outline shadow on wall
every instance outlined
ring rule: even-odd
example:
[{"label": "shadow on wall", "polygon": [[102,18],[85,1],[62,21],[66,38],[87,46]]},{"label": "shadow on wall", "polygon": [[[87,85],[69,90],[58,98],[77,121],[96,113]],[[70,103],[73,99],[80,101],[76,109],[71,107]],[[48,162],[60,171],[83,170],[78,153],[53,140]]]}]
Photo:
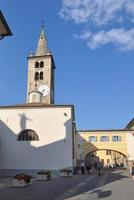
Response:
[{"label": "shadow on wall", "polygon": [[26,124],[27,120],[32,121],[32,119],[28,118],[27,117],[24,112],[23,114],[19,114],[20,118],[20,126],[21,130],[27,129],[26,128]]},{"label": "shadow on wall", "polygon": [[[70,167],[72,167],[72,140],[69,140],[73,137],[70,131],[70,120],[69,120],[64,124],[65,128],[65,138],[62,139],[52,143],[38,147],[33,146],[31,145],[31,141],[17,141],[18,134],[15,134],[6,124],[1,121],[0,122],[0,156],[1,160],[0,161],[0,176],[8,175],[13,174],[11,175],[16,174],[17,171],[24,171],[23,169],[27,170],[28,171],[31,169],[36,171],[46,169],[55,170],[59,170],[59,168]],[[21,119],[20,120],[20,124],[21,128],[25,128],[27,120],[32,120],[27,118],[26,118],[24,114],[20,115]],[[41,141],[32,141],[32,144],[36,143],[36,144]],[[9,171],[10,168],[10,173]]]},{"label": "shadow on wall", "polygon": [[78,157],[79,157],[77,160],[77,166],[80,166],[80,164],[83,160],[87,159],[85,160],[90,161],[88,160],[89,156],[87,156],[91,153],[89,152],[94,152],[98,150],[98,148],[90,142],[89,143],[86,139],[85,141],[85,138],[80,135],[78,135],[78,139],[75,140],[79,141],[78,145],[76,142],[77,145],[76,148],[79,155]]},{"label": "shadow on wall", "polygon": [[84,145],[85,153],[85,155],[90,152],[92,152],[98,150],[98,149],[95,145],[88,141],[83,137],[80,135],[79,136],[79,140],[82,141],[82,145]]}]

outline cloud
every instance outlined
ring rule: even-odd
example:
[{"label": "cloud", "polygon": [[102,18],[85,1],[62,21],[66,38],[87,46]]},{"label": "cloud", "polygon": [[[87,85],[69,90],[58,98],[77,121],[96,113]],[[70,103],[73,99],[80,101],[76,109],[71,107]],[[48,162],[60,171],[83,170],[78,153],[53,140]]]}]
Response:
[{"label": "cloud", "polygon": [[[133,27],[134,19],[134,0],[62,0],[62,7],[59,13],[60,17],[65,20],[70,20],[77,24],[78,25],[82,24],[86,26],[87,27],[85,28],[90,27],[90,29],[83,33],[83,29],[81,34],[78,36],[76,33],[75,38],[78,38],[83,39],[87,41],[87,45],[92,49],[94,49],[101,46],[105,44],[112,43],[116,46],[118,50],[122,51],[126,51],[133,50],[134,48],[133,39],[134,41],[134,31]],[[128,26],[129,24],[130,29],[128,31],[125,27],[126,21]],[[98,32],[94,33],[92,32],[92,28],[96,30],[98,30]],[[116,28],[114,27],[116,24]]]},{"label": "cloud", "polygon": [[103,30],[97,33],[94,33],[94,34],[89,31],[84,31],[84,33],[80,35],[74,35],[75,38],[80,39],[86,40],[87,44],[91,49],[95,49],[103,45],[110,43],[114,44],[117,48],[117,50],[122,51],[120,52],[125,51],[125,52],[127,51],[134,50],[134,27],[133,29],[127,30],[127,31],[123,29],[112,29],[109,31],[105,31]]},{"label": "cloud", "polygon": [[96,25],[99,26],[105,24],[106,24],[117,17],[121,11],[126,5],[126,2],[129,0],[63,0],[63,5],[59,13],[62,18],[72,20],[77,23],[83,23],[91,21]]},{"label": "cloud", "polygon": [[126,9],[126,13],[127,13],[129,17],[129,21],[130,19],[133,23],[134,21],[134,2],[131,1],[127,3],[125,7]]}]

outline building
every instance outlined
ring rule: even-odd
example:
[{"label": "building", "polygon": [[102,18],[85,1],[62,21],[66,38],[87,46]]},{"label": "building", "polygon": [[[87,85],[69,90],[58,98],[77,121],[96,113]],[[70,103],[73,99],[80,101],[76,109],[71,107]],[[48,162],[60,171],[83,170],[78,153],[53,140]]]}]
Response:
[{"label": "building", "polygon": [[47,104],[54,104],[54,77],[55,65],[54,61],[53,56],[49,50],[48,48],[47,41],[44,31],[44,27],[42,27],[41,33],[39,39],[36,52],[35,54],[30,53],[29,57],[28,58],[28,72],[27,91],[27,103],[40,102]]},{"label": "building", "polygon": [[55,69],[56,69],[53,56],[48,47],[47,40],[43,25],[39,38],[35,54],[31,52],[28,57],[27,99],[26,102],[27,103],[9,106],[0,106],[0,155],[1,159],[0,164],[0,175],[12,175],[21,172],[27,172],[33,174],[40,170],[48,169],[53,171],[57,171],[62,168],[72,168],[76,165],[80,165],[84,161],[93,163],[101,161],[104,166],[131,166],[132,162],[134,162],[134,119],[132,119],[128,125],[124,129],[108,130],[76,130],[74,106],[72,105],[58,105],[54,104]]},{"label": "building", "polygon": [[125,128],[127,131],[128,129],[127,140],[127,148],[128,156],[127,154],[128,158],[128,162],[130,166],[131,166],[134,161],[134,119],[132,119]]},{"label": "building", "polygon": [[28,69],[27,92],[27,103],[10,106],[0,106],[0,155],[1,159],[0,166],[0,173],[3,175],[9,175],[27,171],[32,174],[38,172],[36,171],[47,169],[51,170],[56,171],[62,168],[73,168],[75,163],[74,152],[74,137],[75,131],[74,127],[75,118],[74,113],[74,109],[73,105],[54,105],[54,74],[55,66],[53,57],[49,50],[48,50],[46,37],[44,31],[44,27],[42,27],[41,33],[39,37],[36,53],[28,55]]},{"label": "building", "polygon": [[79,130],[77,131],[76,140],[76,147],[77,151],[76,152],[77,162],[78,166],[83,160],[86,162],[90,162],[94,164],[94,162],[101,161],[104,166],[123,166],[127,167],[131,166],[134,161],[134,147],[133,149],[134,141],[134,118],[124,129],[108,130]]}]

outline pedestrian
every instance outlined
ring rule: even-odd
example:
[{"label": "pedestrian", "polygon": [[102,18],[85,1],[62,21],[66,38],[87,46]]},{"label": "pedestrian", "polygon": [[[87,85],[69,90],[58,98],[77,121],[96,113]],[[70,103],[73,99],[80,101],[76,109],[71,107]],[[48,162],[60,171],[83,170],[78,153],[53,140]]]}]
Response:
[{"label": "pedestrian", "polygon": [[131,172],[132,178],[134,181],[134,164],[133,162]]},{"label": "pedestrian", "polygon": [[94,172],[97,173],[97,163],[96,161],[93,165],[94,169]]},{"label": "pedestrian", "polygon": [[90,174],[92,169],[92,164],[91,163],[87,163],[86,166],[87,173]]},{"label": "pedestrian", "polygon": [[81,174],[85,174],[85,165],[83,161],[81,164]]},{"label": "pedestrian", "polygon": [[90,172],[89,163],[86,163],[86,170],[89,175]]},{"label": "pedestrian", "polygon": [[91,165],[93,164],[89,162],[89,173],[92,173],[92,168],[93,166]]},{"label": "pedestrian", "polygon": [[98,163],[97,164],[97,169],[98,175],[101,175],[101,168],[102,166],[100,162]]}]

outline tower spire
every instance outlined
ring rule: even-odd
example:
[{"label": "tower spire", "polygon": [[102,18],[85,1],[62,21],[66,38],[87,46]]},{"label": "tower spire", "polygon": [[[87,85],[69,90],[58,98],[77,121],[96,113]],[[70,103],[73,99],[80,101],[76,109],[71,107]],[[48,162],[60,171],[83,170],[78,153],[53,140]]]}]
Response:
[{"label": "tower spire", "polygon": [[53,104],[54,102],[54,74],[55,66],[53,56],[49,51],[47,45],[47,41],[44,30],[44,25],[42,25],[41,33],[40,34],[37,49],[35,54],[33,54],[31,53],[28,58],[28,70],[27,89],[27,102],[30,103],[35,102],[49,104]]},{"label": "tower spire", "polygon": [[36,52],[36,54],[34,55],[39,56],[43,56],[47,54],[48,52],[47,40],[44,29],[44,24],[42,24],[41,32],[40,35],[37,47]]}]

